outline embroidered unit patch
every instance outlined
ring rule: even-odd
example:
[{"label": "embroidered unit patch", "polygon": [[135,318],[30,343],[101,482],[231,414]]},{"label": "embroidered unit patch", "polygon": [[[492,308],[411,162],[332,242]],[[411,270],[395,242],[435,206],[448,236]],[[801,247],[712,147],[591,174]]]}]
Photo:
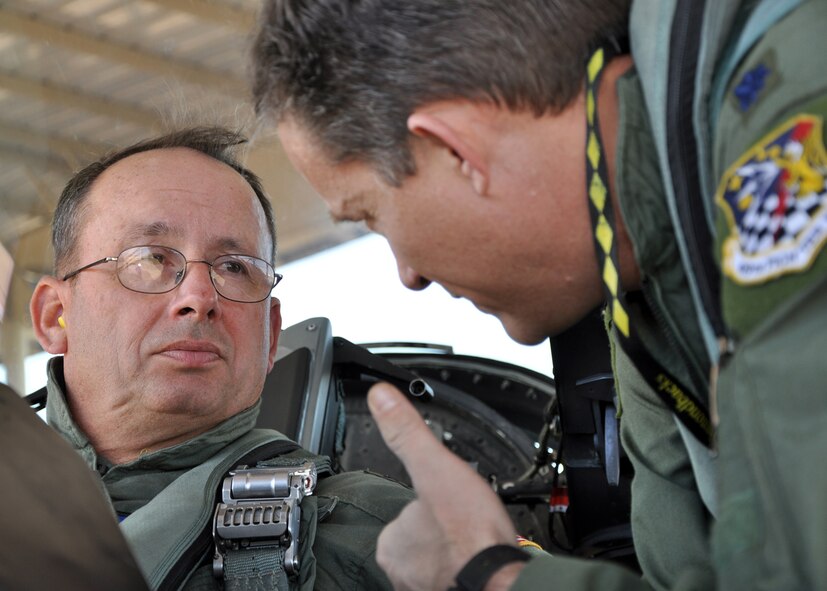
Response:
[{"label": "embroidered unit patch", "polygon": [[722,259],[725,274],[738,284],[757,284],[788,273],[799,272],[808,268],[827,240],[827,158],[822,137],[822,119],[812,115],[800,115],[788,121],[764,137],[727,170],[717,191],[716,201],[726,215],[730,231],[723,244]]}]

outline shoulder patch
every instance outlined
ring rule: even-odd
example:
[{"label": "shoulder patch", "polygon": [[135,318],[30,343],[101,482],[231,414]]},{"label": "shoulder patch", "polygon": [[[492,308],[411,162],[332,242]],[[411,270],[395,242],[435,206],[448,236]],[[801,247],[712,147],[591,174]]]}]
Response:
[{"label": "shoulder patch", "polygon": [[716,202],[725,214],[729,231],[722,245],[722,262],[724,273],[736,283],[745,285],[758,284],[783,275],[807,270],[827,240],[827,157],[822,136],[822,118],[814,115],[799,115],[789,120],[765,136],[753,146],[726,171],[716,193]]}]

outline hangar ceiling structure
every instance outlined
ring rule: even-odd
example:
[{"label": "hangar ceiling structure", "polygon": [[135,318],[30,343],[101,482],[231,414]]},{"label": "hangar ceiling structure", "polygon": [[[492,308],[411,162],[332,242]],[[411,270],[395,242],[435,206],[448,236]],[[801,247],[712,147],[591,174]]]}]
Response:
[{"label": "hangar ceiling structure", "polygon": [[32,288],[42,274],[51,272],[52,254],[49,244],[49,226],[58,195],[71,173],[105,152],[179,125],[190,123],[219,123],[244,130],[255,138],[244,162],[261,177],[274,205],[278,225],[280,265],[364,233],[360,225],[333,225],[323,205],[287,162],[272,131],[257,130],[249,100],[247,77],[247,52],[260,0],[1,0],[0,5],[0,241],[16,262],[4,319],[0,327],[0,362],[7,364],[10,384],[19,383],[23,357],[38,350],[31,331],[27,307]]}]

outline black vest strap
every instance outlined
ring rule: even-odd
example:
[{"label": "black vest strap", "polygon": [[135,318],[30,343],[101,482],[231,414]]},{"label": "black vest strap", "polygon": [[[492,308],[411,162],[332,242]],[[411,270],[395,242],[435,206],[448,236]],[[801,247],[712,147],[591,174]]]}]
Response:
[{"label": "black vest strap", "polygon": [[608,338],[600,309],[596,309],[575,325],[563,332],[550,338],[556,392],[562,433],[559,453],[564,462],[569,504],[563,517],[570,549],[577,556],[612,559],[636,569],[629,516],[631,478],[633,470],[616,439],[606,435],[618,432],[614,401],[614,383]]}]

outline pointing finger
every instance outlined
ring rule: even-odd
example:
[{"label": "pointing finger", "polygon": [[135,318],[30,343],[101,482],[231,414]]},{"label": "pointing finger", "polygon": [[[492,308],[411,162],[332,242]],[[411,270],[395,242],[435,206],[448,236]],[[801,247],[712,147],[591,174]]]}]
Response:
[{"label": "pointing finger", "polygon": [[380,383],[371,388],[368,395],[368,405],[376,421],[384,440],[390,449],[400,458],[407,469],[409,462],[428,453],[429,449],[437,446],[441,446],[420,415],[406,397],[397,388],[385,383]]},{"label": "pointing finger", "polygon": [[452,482],[458,474],[468,472],[476,478],[476,473],[464,462],[442,445],[427,426],[423,419],[407,398],[398,390],[389,384],[381,383],[372,387],[368,395],[368,405],[386,444],[402,462],[411,478],[412,483],[421,497],[428,497],[430,489],[437,488],[433,493],[444,497],[444,486],[446,482]]},{"label": "pointing finger", "polygon": [[[417,556],[425,552],[423,543],[431,548],[428,568],[433,568],[441,583],[420,588],[445,588],[462,565],[482,548],[499,543],[513,544],[516,534],[508,514],[489,484],[474,469],[444,446],[433,434],[417,411],[405,396],[388,384],[376,384],[368,393],[368,404],[383,437],[389,448],[400,458],[410,477],[417,494],[417,501],[388,527],[389,531],[380,541],[385,570],[390,574],[400,565],[390,567],[386,564],[392,559],[410,563],[410,555]],[[400,557],[398,548],[389,548],[392,540],[409,555]],[[418,578],[422,577],[422,567],[418,562],[414,568],[419,570]]]}]

